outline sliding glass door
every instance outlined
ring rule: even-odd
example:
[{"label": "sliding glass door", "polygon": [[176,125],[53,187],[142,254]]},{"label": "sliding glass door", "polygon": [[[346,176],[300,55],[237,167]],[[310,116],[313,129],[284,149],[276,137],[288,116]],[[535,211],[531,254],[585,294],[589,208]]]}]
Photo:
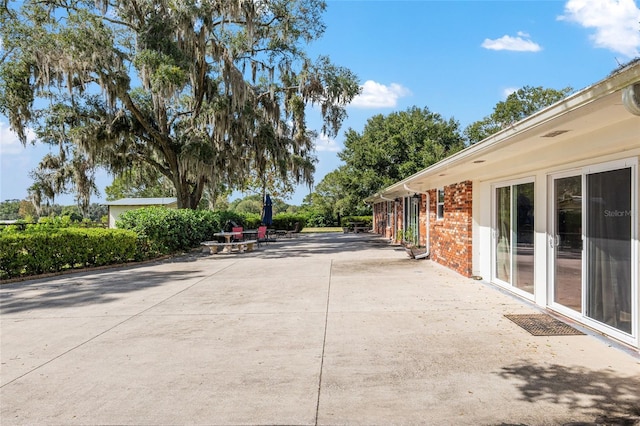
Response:
[{"label": "sliding glass door", "polygon": [[577,312],[582,312],[582,253],[583,249],[582,236],[582,175],[555,178],[553,182],[553,220],[550,244],[553,255],[553,301],[558,304],[569,308]]},{"label": "sliding glass door", "polygon": [[587,247],[586,257],[587,273],[587,316],[595,320],[613,327],[627,333],[631,333],[632,308],[632,287],[631,283],[632,261],[632,207],[631,168],[620,169],[586,175],[587,213],[586,217]]},{"label": "sliding glass door", "polygon": [[511,220],[511,186],[506,187],[496,188],[496,224],[494,232],[495,238],[495,251],[496,255],[495,268],[495,278],[506,283],[511,283],[512,256],[511,243],[512,243]]},{"label": "sliding glass door", "polygon": [[634,264],[633,237],[636,232],[634,228],[634,169],[630,167],[615,168],[616,162],[612,166],[587,168],[580,174],[554,176],[551,180],[552,219],[549,240],[551,267],[551,304],[576,318],[585,317],[629,335],[634,334],[633,320],[637,305],[637,278],[634,279]]},{"label": "sliding glass door", "polygon": [[527,182],[512,185],[496,186],[494,195],[495,203],[494,228],[494,278],[499,282],[516,288],[530,294],[534,293],[534,182]]}]

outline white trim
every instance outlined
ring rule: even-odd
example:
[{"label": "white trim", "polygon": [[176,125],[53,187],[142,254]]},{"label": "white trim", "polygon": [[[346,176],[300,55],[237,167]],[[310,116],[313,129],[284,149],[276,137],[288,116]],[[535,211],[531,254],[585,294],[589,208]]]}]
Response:
[{"label": "white trim", "polygon": [[[537,274],[535,265],[538,257],[538,246],[536,243],[536,221],[538,220],[535,213],[538,211],[535,203],[538,187],[535,176],[528,176],[515,179],[496,182],[491,184],[491,240],[490,238],[491,250],[490,260],[491,264],[491,282],[517,294],[524,298],[534,301],[536,297],[536,290]],[[533,258],[534,264],[532,265],[533,271],[533,292],[530,293],[515,286],[511,283],[502,280],[497,277],[496,265],[497,261],[497,221],[497,207],[496,190],[500,188],[510,188],[510,221],[513,221],[513,205],[514,187],[525,184],[534,184],[534,196],[532,201],[534,204],[534,217]],[[513,236],[511,236],[509,251],[510,263],[510,268],[509,277],[512,282],[514,278],[513,273],[514,268],[513,261]],[[510,223],[510,234],[513,229],[513,223]]]},{"label": "white trim", "polygon": [[[533,130],[584,110],[588,111],[588,106],[617,92],[621,97],[621,90],[631,84],[640,82],[640,63],[635,63],[625,68],[616,72],[600,81],[557,102],[490,136],[485,139],[462,150],[372,195],[368,200],[372,201],[386,193],[390,194],[400,192],[405,184],[411,185],[417,182],[436,177],[442,173],[450,174],[453,167],[472,163],[474,159],[487,156],[518,142],[519,137]],[[621,101],[619,107],[624,108]]]},{"label": "white trim", "polygon": [[430,198],[430,194],[427,190],[426,194],[425,215],[426,216],[425,221],[425,235],[426,233],[425,239],[426,253],[430,255]]},{"label": "white trim", "polygon": [[[446,196],[445,187],[441,187],[436,189],[436,221],[440,221],[444,220],[445,208],[445,202]],[[440,192],[442,192],[443,199],[441,203],[440,199]],[[442,206],[442,210],[441,211],[440,206]]]},{"label": "white trim", "polygon": [[[581,274],[581,311],[578,312],[570,308],[555,302],[555,241],[556,228],[555,223],[555,212],[556,204],[554,184],[556,180],[572,177],[581,177],[581,197],[583,197],[584,185],[584,178],[581,168],[574,168],[561,172],[551,173],[547,174],[548,180],[547,193],[548,203],[546,222],[547,222],[546,233],[547,263],[547,281],[546,285],[547,297],[547,307],[568,317],[580,321],[582,316],[582,310],[585,305],[584,282],[584,232],[582,235]],[[584,223],[584,207],[581,200],[582,205],[581,210],[582,223]]]},{"label": "white trim", "polygon": [[[548,174],[547,193],[548,200],[547,227],[547,241],[553,237],[552,233],[554,229],[553,221],[555,212],[553,211],[555,204],[553,182],[557,179],[574,176],[580,176],[582,181],[582,206],[583,240],[581,292],[582,296],[580,312],[556,303],[553,298],[554,286],[554,272],[553,251],[549,249],[547,259],[547,286],[548,298],[547,308],[573,319],[622,342],[630,344],[636,347],[640,347],[640,283],[639,272],[640,254],[638,228],[638,223],[640,215],[638,211],[639,202],[638,173],[638,156],[622,159],[590,164],[577,168],[569,168],[563,171]],[[588,317],[586,313],[588,284],[586,274],[588,261],[585,250],[587,245],[587,241],[584,228],[587,222],[586,193],[586,180],[588,175],[603,172],[619,170],[627,168],[631,168],[631,208],[632,212],[631,223],[631,300],[632,306],[631,333],[626,333],[616,328]]]},{"label": "white trim", "polygon": [[[640,306],[638,302],[638,281],[637,268],[638,260],[636,247],[638,238],[637,231],[637,225],[638,215],[637,208],[638,204],[637,185],[637,169],[638,159],[636,157],[602,163],[598,163],[584,167],[582,171],[583,175],[583,188],[587,191],[586,181],[587,175],[603,172],[612,171],[629,168],[631,173],[630,179],[631,189],[631,211],[632,209],[630,242],[631,246],[631,280],[630,284],[631,288],[632,317],[631,322],[631,333],[626,333],[618,329],[588,317],[585,310],[586,304],[583,307],[583,315],[585,323],[591,323],[591,327],[604,332],[619,340],[638,346],[638,310]],[[587,283],[585,277],[583,275],[583,288],[585,303],[587,295],[586,289]],[[583,224],[586,224],[586,216],[590,213],[583,207],[584,219]],[[586,251],[584,262],[588,262]],[[586,274],[586,267],[583,267],[583,274]],[[583,206],[586,201],[586,197],[583,197]],[[585,247],[587,243],[587,239],[585,237]]]}]

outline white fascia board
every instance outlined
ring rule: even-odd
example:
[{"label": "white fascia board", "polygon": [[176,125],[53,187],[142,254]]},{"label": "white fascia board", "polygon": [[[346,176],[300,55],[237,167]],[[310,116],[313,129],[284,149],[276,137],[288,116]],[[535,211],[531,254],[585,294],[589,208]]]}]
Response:
[{"label": "white fascia board", "polygon": [[462,150],[419,172],[380,191],[370,198],[383,195],[392,196],[399,194],[407,194],[404,185],[410,186],[416,181],[439,174],[451,167],[469,162],[475,158],[497,150],[507,145],[517,136],[565,115],[595,101],[640,81],[640,61],[638,61],[591,86],[573,94],[492,135],[485,139]]}]

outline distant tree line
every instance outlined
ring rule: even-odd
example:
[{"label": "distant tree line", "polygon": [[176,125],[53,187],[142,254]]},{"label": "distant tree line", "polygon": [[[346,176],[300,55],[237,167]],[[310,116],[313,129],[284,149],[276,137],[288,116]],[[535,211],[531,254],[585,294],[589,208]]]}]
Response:
[{"label": "distant tree line", "polygon": [[96,203],[90,204],[85,215],[82,214],[78,206],[64,206],[56,204],[41,206],[40,212],[37,211],[31,201],[12,199],[0,202],[0,221],[17,220],[28,222],[36,222],[42,217],[51,217],[68,216],[74,221],[79,222],[85,219],[98,223],[102,222],[108,214],[108,206]]},{"label": "distant tree line", "polygon": [[315,187],[313,192],[306,198],[303,207],[313,212],[313,216],[318,223],[338,223],[342,216],[370,214],[370,207],[363,202],[366,197],[427,167],[453,154],[470,145],[480,141],[516,122],[562,99],[573,91],[569,87],[559,90],[525,86],[511,94],[503,101],[497,103],[491,114],[461,130],[458,122],[452,118],[447,119],[427,108],[411,107],[404,111],[370,117],[361,133],[351,129],[347,131],[343,149],[338,155],[344,164],[326,175]]}]

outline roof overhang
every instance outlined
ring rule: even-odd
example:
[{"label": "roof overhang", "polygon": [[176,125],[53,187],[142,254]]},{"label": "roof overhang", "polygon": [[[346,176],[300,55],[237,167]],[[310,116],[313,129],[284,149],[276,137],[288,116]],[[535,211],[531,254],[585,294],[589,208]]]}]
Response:
[{"label": "roof overhang", "polygon": [[[416,191],[424,191],[462,180],[486,180],[510,176],[527,170],[532,170],[610,153],[636,149],[640,141],[640,116],[633,114],[623,103],[623,90],[640,82],[640,61],[637,61],[605,79],[564,99],[433,165],[368,197],[365,201],[371,203],[412,195]],[[586,140],[590,140],[588,153],[580,149]]]},{"label": "roof overhang", "polygon": [[105,203],[110,206],[165,206],[177,203],[177,197],[166,197],[162,198],[125,198]]}]

